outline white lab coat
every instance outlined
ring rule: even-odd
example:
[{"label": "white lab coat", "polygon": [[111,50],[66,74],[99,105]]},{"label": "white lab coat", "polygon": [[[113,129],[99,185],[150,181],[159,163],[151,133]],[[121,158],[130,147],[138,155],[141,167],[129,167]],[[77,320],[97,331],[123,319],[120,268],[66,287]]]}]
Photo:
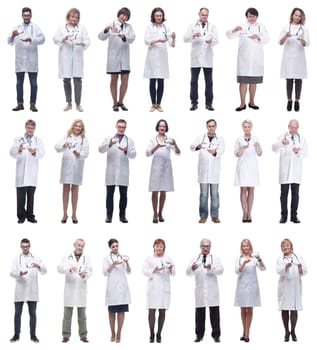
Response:
[{"label": "white lab coat", "polygon": [[[210,142],[207,134],[205,134],[197,137],[190,147],[192,151],[195,151],[197,146],[200,144],[203,144],[202,148],[199,150],[198,171],[198,182],[201,183],[215,184],[219,184],[220,179],[221,161],[221,157],[224,152],[225,144],[223,138],[219,136],[215,136],[212,140],[212,142]],[[217,151],[216,155],[213,155],[208,152],[208,149],[216,149]]]},{"label": "white lab coat", "polygon": [[[14,301],[16,302],[39,301],[38,275],[38,273],[43,275],[47,273],[47,270],[44,264],[39,257],[38,257],[30,253],[26,255],[22,254],[18,255],[20,256],[15,257],[13,261],[10,275],[16,280],[15,294]],[[37,268],[31,267],[32,263],[38,264],[41,267]],[[20,276],[20,271],[27,271],[28,273],[24,275]]]},{"label": "white lab coat", "polygon": [[[144,78],[164,79],[169,78],[169,69],[168,56],[167,43],[168,42],[171,47],[172,41],[171,32],[168,26],[164,22],[162,25],[158,25],[151,23],[146,27],[145,38],[144,37],[145,43],[148,47],[144,70]],[[161,39],[169,38],[167,42],[161,43],[162,42],[151,45],[151,41],[154,40]]]},{"label": "white lab coat", "polygon": [[[214,255],[208,255],[206,258],[206,264],[211,264],[211,268],[209,269],[203,267],[202,260],[202,255],[200,254],[192,258],[186,271],[188,276],[195,276],[195,308],[214,306],[219,306],[219,292],[218,285],[217,276],[222,274],[224,269],[219,257]],[[196,261],[200,266],[194,271],[192,270],[192,266]]]},{"label": "white lab coat", "polygon": [[[206,22],[205,26],[203,29],[200,21],[197,21],[189,26],[187,31],[184,37],[184,42],[192,44],[191,51],[191,67],[198,67],[213,68],[213,48],[218,42],[218,36],[216,26],[210,22]],[[193,35],[198,32],[202,35],[202,36],[193,38]],[[206,43],[206,40],[210,40],[208,39],[212,39],[212,43]]]},{"label": "white lab coat", "polygon": [[249,142],[245,141],[244,137],[240,137],[236,140],[234,150],[235,157],[236,156],[238,149],[245,145],[249,143],[249,147],[245,149],[242,155],[238,158],[236,167],[235,178],[235,186],[246,187],[252,187],[260,185],[258,164],[257,159],[258,155],[257,154],[255,146],[254,148],[254,143],[260,143],[258,138],[252,135]]},{"label": "white lab coat", "polygon": [[282,58],[281,67],[281,78],[292,79],[300,79],[307,78],[307,70],[305,52],[305,48],[298,39],[299,36],[302,36],[306,43],[306,47],[309,46],[309,33],[307,28],[301,25],[289,25],[284,26],[281,32],[279,40],[284,37],[287,32],[291,32],[291,37],[287,38],[284,44],[283,54]]},{"label": "white lab coat", "polygon": [[[277,153],[278,151],[280,154],[279,169],[279,184],[286,184],[295,183],[300,184],[302,179],[302,159],[306,156],[308,151],[307,144],[305,138],[301,135],[294,135],[294,141],[291,140],[291,134],[287,132],[287,133],[280,135],[276,142],[272,145],[272,150]],[[294,147],[299,147],[300,149],[299,153],[295,154],[292,149]],[[286,138],[290,141],[288,145],[283,145],[282,141]]]},{"label": "white lab coat", "polygon": [[239,272],[239,266],[244,263],[245,257],[240,257],[236,259],[235,267],[235,271],[238,276],[237,284],[236,286],[235,301],[234,305],[241,307],[253,307],[261,305],[259,285],[257,275],[256,268],[258,268],[262,271],[264,271],[266,267],[261,267],[259,261],[254,257],[252,257],[250,262],[246,264],[242,272]]},{"label": "white lab coat", "polygon": [[[278,304],[279,310],[302,310],[302,284],[301,275],[298,270],[298,263],[302,264],[303,274],[304,276],[307,272],[307,268],[305,262],[302,257],[292,254],[292,257],[285,257],[283,256],[278,259],[276,265],[276,272],[280,275],[278,283]],[[285,272],[285,265],[288,263],[292,263],[292,266]]]},{"label": "white lab coat", "polygon": [[[103,265],[103,273],[107,278],[106,297],[105,301],[106,305],[117,305],[130,304],[131,302],[130,292],[126,275],[128,273],[125,261],[118,265],[115,265],[111,272],[106,271],[112,265],[113,261],[113,254],[109,254],[104,258]],[[121,259],[116,256],[115,255],[115,259],[117,260]]]},{"label": "white lab coat", "polygon": [[[92,274],[92,265],[91,261],[89,257],[83,254],[78,261],[77,261],[75,256],[73,252],[63,258],[60,264],[57,268],[59,273],[65,274],[64,301],[64,307],[86,307],[87,297],[87,280]],[[83,271],[87,272],[86,276],[83,278],[79,276],[79,272]],[[70,272],[70,268],[74,266],[77,267],[77,272]]]},{"label": "white lab coat", "polygon": [[[15,72],[38,72],[38,45],[44,44],[45,40],[44,35],[38,25],[31,22],[26,28],[23,23],[15,27],[12,31],[17,29],[20,34],[12,38],[12,32],[8,38],[8,45],[15,45]],[[31,38],[31,42],[24,42],[20,39],[25,39],[27,38]]]},{"label": "white lab coat", "polygon": [[[15,183],[16,187],[36,186],[37,184],[38,171],[39,159],[43,157],[45,153],[44,145],[39,137],[33,136],[30,141],[30,144],[28,143],[25,135],[15,138],[13,145],[10,150],[10,155],[16,159],[16,179]],[[36,154],[32,155],[28,150],[29,147],[36,148]],[[17,151],[21,143],[24,144],[22,152]]]},{"label": "white lab coat", "polygon": [[[160,257],[154,256],[148,256],[145,260],[142,271],[143,271],[144,275],[148,277],[147,287],[146,302],[146,309],[168,309],[170,304],[171,291],[170,276],[174,276],[176,272],[174,264],[171,258],[167,256]],[[173,266],[172,269],[165,267],[163,270],[153,273],[154,267],[161,267],[166,266],[166,263],[169,263]]]},{"label": "white lab coat", "polygon": [[[237,62],[237,76],[258,77],[264,75],[264,60],[263,45],[269,41],[269,35],[264,25],[257,23],[253,25],[249,23],[245,23],[241,25],[242,29],[243,30],[233,33],[232,30],[227,31],[227,37],[230,39],[235,38],[239,38],[239,44]],[[253,34],[256,34],[260,36],[261,40],[258,40],[249,38],[249,36]]]},{"label": "white lab coat", "polygon": [[[175,147],[169,143],[165,143],[166,145],[165,147],[161,147],[156,150],[153,155],[150,175],[149,186],[149,191],[174,191],[174,187],[172,166],[170,152],[172,149],[175,153]],[[147,157],[152,156],[151,150],[156,146],[158,142],[157,137],[151,139],[146,150]]]},{"label": "white lab coat", "polygon": [[[80,136],[71,135],[63,137],[55,146],[56,151],[63,153],[61,169],[60,180],[60,184],[68,184],[81,185],[83,177],[84,163],[89,154],[89,145],[88,141],[86,137],[84,139]],[[79,157],[75,156],[72,152],[75,150],[80,153]],[[71,142],[70,146],[66,148],[62,146],[67,142]]]},{"label": "white lab coat", "polygon": [[[123,23],[123,29],[120,28],[120,22],[115,21],[105,26],[116,26],[119,28],[119,32],[115,33],[110,30],[106,33],[103,31],[99,33],[98,38],[103,41],[109,39],[107,61],[107,73],[119,73],[122,71],[130,71],[130,45],[135,39],[135,34],[133,29],[131,25],[127,23]],[[121,33],[125,34],[126,40],[125,42],[116,34]]]},{"label": "white lab coat", "polygon": [[[74,77],[79,78],[83,78],[84,55],[84,51],[90,44],[90,40],[87,32],[85,28],[80,24],[74,27],[68,24],[66,24],[59,27],[53,38],[54,43],[59,46],[59,78],[72,78]],[[68,35],[73,35],[70,39],[64,41],[64,38]],[[76,43],[81,43],[82,41],[86,46],[77,45]]]},{"label": "white lab coat", "polygon": [[[129,186],[129,159],[134,159],[136,156],[136,152],[135,148],[134,143],[130,137],[124,136],[121,141],[122,142],[117,142],[109,146],[110,141],[115,136],[106,137],[98,149],[101,154],[107,152],[107,162],[105,178],[105,185],[116,185]],[[124,147],[128,146],[127,153],[119,149],[119,147],[125,148]]]}]

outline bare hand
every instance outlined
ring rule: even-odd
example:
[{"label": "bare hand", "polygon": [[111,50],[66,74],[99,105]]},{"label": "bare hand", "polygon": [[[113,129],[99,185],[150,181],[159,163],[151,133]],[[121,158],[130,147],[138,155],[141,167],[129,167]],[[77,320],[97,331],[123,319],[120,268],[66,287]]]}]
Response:
[{"label": "bare hand", "polygon": [[208,153],[212,154],[212,155],[216,154],[217,150],[215,149],[207,149]]},{"label": "bare hand", "polygon": [[71,146],[73,144],[70,142],[65,142],[65,145],[64,143],[63,148],[67,148]]},{"label": "bare hand", "polygon": [[36,153],[36,148],[33,148],[29,147],[28,150],[32,155],[35,155]]},{"label": "bare hand", "polygon": [[127,152],[128,148],[127,146],[125,147],[120,147],[119,145],[118,149],[124,152]]},{"label": "bare hand", "polygon": [[13,30],[12,35],[12,37],[14,37],[18,35],[19,35],[19,34],[18,30]]},{"label": "bare hand", "polygon": [[246,264],[250,262],[251,260],[250,256],[246,256],[244,262]]},{"label": "bare hand", "polygon": [[306,46],[306,41],[301,37],[300,37],[296,40],[300,41],[300,43],[304,46]]},{"label": "bare hand", "polygon": [[242,31],[242,27],[240,26],[235,27],[232,31],[234,33],[239,32],[237,31]]},{"label": "bare hand", "polygon": [[198,270],[199,264],[196,262],[195,261],[192,265],[192,267],[191,267],[194,272],[197,268]]},{"label": "bare hand", "polygon": [[24,147],[24,143],[21,143],[18,148],[18,152],[22,152]]},{"label": "bare hand", "polygon": [[170,36],[174,41],[176,39],[176,35],[175,32],[172,32],[170,35]]},{"label": "bare hand", "polygon": [[121,37],[119,38],[124,39],[126,37],[125,34],[121,33],[116,36]]},{"label": "bare hand", "polygon": [[197,38],[202,36],[203,35],[199,32],[195,32],[193,35],[193,38]]},{"label": "bare hand", "polygon": [[40,265],[36,263],[32,263],[31,266],[33,268],[40,268]]},{"label": "bare hand", "polygon": [[204,268],[209,269],[211,269],[211,264],[204,264],[204,266],[203,264]]},{"label": "bare hand", "polygon": [[78,156],[79,158],[80,154],[78,151],[74,150],[73,153],[77,158]]},{"label": "bare hand", "polygon": [[30,38],[23,38],[25,39],[20,39],[21,41],[26,42],[30,42],[33,40]]},{"label": "bare hand", "polygon": [[109,29],[114,32],[118,32],[119,30],[117,26],[111,26],[107,27],[108,29],[109,31]]},{"label": "bare hand", "polygon": [[285,266],[285,271],[289,271],[288,270],[292,265],[292,263],[287,263]]},{"label": "bare hand", "polygon": [[287,145],[291,142],[286,138],[284,138],[282,142],[283,145]]},{"label": "bare hand", "polygon": [[123,263],[123,261],[117,261],[119,260],[115,261],[111,264],[114,266],[119,265]]},{"label": "bare hand", "polygon": [[163,270],[164,268],[165,267],[160,267],[156,266],[153,271],[153,273],[159,272]]},{"label": "bare hand", "polygon": [[23,276],[27,274],[29,272],[27,271],[20,271],[20,276]]},{"label": "bare hand", "polygon": [[298,269],[299,273],[303,274],[302,264],[300,263],[296,266],[298,266]]},{"label": "bare hand", "polygon": [[260,36],[257,34],[254,34],[247,36],[252,39],[259,40],[260,40]]},{"label": "bare hand", "polygon": [[82,46],[83,47],[87,45],[83,42],[79,42],[75,44],[78,46]]},{"label": "bare hand", "polygon": [[76,266],[72,266],[71,268],[70,266],[70,272],[77,272],[77,270],[78,270]]},{"label": "bare hand", "polygon": [[300,150],[300,148],[299,147],[295,147],[292,149],[295,154],[298,154]]},{"label": "bare hand", "polygon": [[87,274],[87,272],[83,272],[83,271],[79,273],[79,275],[81,278],[85,278]]},{"label": "bare hand", "polygon": [[211,44],[212,43],[212,39],[211,38],[206,40],[205,41],[206,44]]}]

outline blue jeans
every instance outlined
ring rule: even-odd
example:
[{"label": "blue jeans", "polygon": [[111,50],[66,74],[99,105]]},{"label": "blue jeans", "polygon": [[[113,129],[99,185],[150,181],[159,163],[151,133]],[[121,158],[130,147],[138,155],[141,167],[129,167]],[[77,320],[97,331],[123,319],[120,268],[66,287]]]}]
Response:
[{"label": "blue jeans", "polygon": [[[35,337],[36,333],[36,310],[37,302],[35,301],[27,301],[30,319],[29,326],[30,324],[30,335]],[[24,302],[14,302],[15,306],[14,325],[14,334],[15,336],[19,336],[21,328],[21,316]]]},{"label": "blue jeans", "polygon": [[[17,81],[16,85],[17,97],[17,102],[18,104],[22,104],[24,103],[24,99],[23,94],[24,96],[23,90],[23,86],[24,82],[25,72],[16,72]],[[30,104],[34,104],[36,103],[37,91],[37,72],[28,72],[29,79],[30,83],[31,92],[30,99]]]},{"label": "blue jeans", "polygon": [[208,218],[208,201],[209,191],[210,193],[211,200],[210,205],[210,211],[211,217],[218,217],[219,213],[219,195],[218,190],[219,184],[214,184],[202,183],[204,184],[200,184],[200,202],[199,209],[200,217]]}]

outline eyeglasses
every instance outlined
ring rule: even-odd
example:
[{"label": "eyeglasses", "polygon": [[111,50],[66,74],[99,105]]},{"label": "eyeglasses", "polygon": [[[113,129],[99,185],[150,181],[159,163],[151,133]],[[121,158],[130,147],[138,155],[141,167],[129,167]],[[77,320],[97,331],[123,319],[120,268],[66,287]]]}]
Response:
[{"label": "eyeglasses", "polygon": [[118,245],[112,245],[111,248],[118,248]]},{"label": "eyeglasses", "polygon": [[209,245],[201,245],[201,248],[209,248],[211,246]]},{"label": "eyeglasses", "polygon": [[22,250],[23,249],[31,247],[28,245],[21,245]]},{"label": "eyeglasses", "polygon": [[117,128],[126,129],[126,126],[122,126],[118,125]]}]

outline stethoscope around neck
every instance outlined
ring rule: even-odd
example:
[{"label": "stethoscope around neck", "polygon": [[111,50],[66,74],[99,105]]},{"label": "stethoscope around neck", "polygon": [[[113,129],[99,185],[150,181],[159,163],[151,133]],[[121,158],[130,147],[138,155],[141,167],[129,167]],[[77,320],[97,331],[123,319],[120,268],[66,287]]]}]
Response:
[{"label": "stethoscope around neck", "polygon": [[[78,260],[79,261],[81,257],[83,258],[82,265],[85,265],[86,263],[86,256],[82,254]],[[73,262],[74,258],[74,257],[71,253],[68,257],[69,262],[71,259]],[[77,259],[76,260],[77,262]]]},{"label": "stethoscope around neck", "polygon": [[[209,261],[212,266],[213,262],[213,258],[212,254],[204,254],[200,253],[198,256],[196,261],[199,262],[201,262],[205,264],[206,263],[208,258],[211,260]],[[204,258],[205,255],[205,260]]]},{"label": "stethoscope around neck", "polygon": [[290,263],[292,264],[295,263],[299,264],[300,262],[297,256],[292,252],[291,256],[289,256],[283,255],[283,263],[287,264]]},{"label": "stethoscope around neck", "polygon": [[[304,30],[301,23],[300,25],[299,23],[299,27],[295,34],[291,35],[293,34],[290,35],[295,36],[303,36],[304,34]],[[292,25],[292,23],[290,23],[289,26],[289,33],[291,33]]]},{"label": "stethoscope around neck", "polygon": [[24,265],[28,268],[30,268],[33,266],[31,266],[34,261],[34,255],[33,257],[32,253],[28,253],[27,255],[22,253],[21,253],[19,257],[19,265],[22,266],[22,258],[23,256],[28,258],[31,262],[32,260],[31,264],[27,263]]},{"label": "stethoscope around neck", "polygon": [[288,132],[286,132],[284,136],[285,141],[286,140],[288,139],[292,139],[290,140],[294,143],[292,144],[295,145],[295,136],[297,136],[299,145],[300,143],[300,135],[298,133],[294,134],[294,135]]},{"label": "stethoscope around neck", "polygon": [[209,142],[209,144],[208,148],[211,148],[213,146],[217,148],[218,144],[218,138],[216,134],[215,133],[212,137],[212,139],[213,140],[209,141],[209,137],[208,134],[204,134],[203,139],[202,137],[202,142],[200,143],[204,143],[204,140],[207,138]]},{"label": "stethoscope around neck", "polygon": [[72,36],[70,40],[72,41],[76,40],[79,33],[79,27],[78,25],[72,26],[73,28],[71,31],[70,29],[67,23],[66,22],[65,26],[67,33],[71,33],[72,35]]},{"label": "stethoscope around neck", "polygon": [[[201,28],[203,31],[203,35],[207,35],[205,34],[207,33],[209,28],[209,24],[208,21],[204,22],[203,22],[199,20],[198,19],[195,25],[195,28]],[[205,27],[203,27],[202,23],[205,23]]]}]

